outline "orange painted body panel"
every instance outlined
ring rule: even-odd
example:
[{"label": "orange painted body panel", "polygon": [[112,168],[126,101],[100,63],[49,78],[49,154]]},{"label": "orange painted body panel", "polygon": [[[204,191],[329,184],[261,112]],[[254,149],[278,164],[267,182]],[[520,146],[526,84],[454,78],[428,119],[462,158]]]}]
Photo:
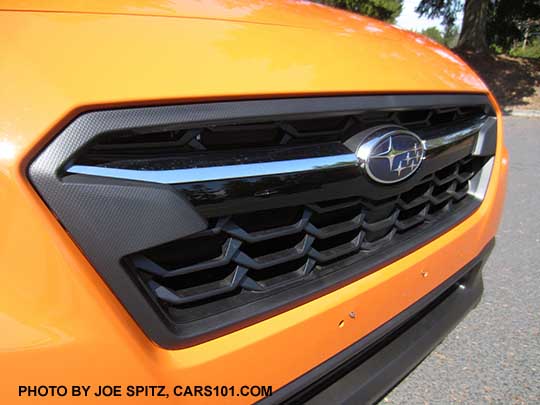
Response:
[{"label": "orange painted body panel", "polygon": [[[149,341],[106,286],[28,182],[25,173],[28,162],[58,130],[81,111],[120,105],[166,104],[205,100],[316,95],[383,93],[488,93],[484,83],[458,58],[432,41],[378,22],[314,5],[294,5],[289,2],[264,2],[215,1],[209,9],[198,4],[148,0],[129,7],[121,0],[102,5],[63,1],[49,2],[44,12],[41,2],[1,2],[0,9],[16,9],[28,11],[0,11],[0,218],[3,232],[0,238],[0,270],[4,286],[0,299],[0,362],[3,374],[0,384],[0,399],[7,404],[26,399],[17,397],[17,385],[77,384],[270,385],[277,389],[363,337],[426,294],[477,255],[496,232],[502,209],[508,164],[501,135],[491,181],[484,203],[471,217],[431,243],[363,279],[299,307],[230,334],[190,348],[174,351],[163,350]],[[50,398],[56,402],[73,402],[71,398]],[[237,397],[238,403],[252,402],[253,398]],[[353,310],[359,315],[353,320],[346,315]],[[114,404],[131,398],[114,398]],[[503,128],[498,110],[500,135]]]}]

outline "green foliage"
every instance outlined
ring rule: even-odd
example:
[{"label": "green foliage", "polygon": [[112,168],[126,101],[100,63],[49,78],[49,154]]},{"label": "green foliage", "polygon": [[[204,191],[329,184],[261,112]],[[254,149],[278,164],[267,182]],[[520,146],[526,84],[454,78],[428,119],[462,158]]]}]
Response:
[{"label": "green foliage", "polygon": [[453,27],[449,29],[446,29],[443,34],[437,27],[433,26],[423,30],[421,34],[426,36],[439,43],[449,48],[454,47],[457,43],[458,38],[459,34],[457,28]]},{"label": "green foliage", "polygon": [[428,28],[421,31],[421,34],[426,36],[437,42],[441,44],[444,44],[444,40],[443,35],[438,28],[433,26]]},{"label": "green foliage", "polygon": [[[487,18],[487,42],[492,50],[498,53],[506,52],[513,48],[513,53],[520,54],[524,52],[518,50],[517,42],[524,41],[526,35],[533,32],[540,32],[540,0],[489,0],[489,12]],[[421,0],[415,11],[421,15],[430,18],[442,18],[447,31],[455,29],[457,14],[462,10],[466,0]],[[448,39],[444,42],[451,47],[456,45],[451,43]],[[534,53],[534,49],[526,52]]]},{"label": "green foliage", "polygon": [[396,18],[401,14],[403,0],[318,0],[318,2],[338,8],[347,10],[389,22],[395,22]]},{"label": "green foliage", "polygon": [[432,38],[451,49],[456,46],[459,38],[459,31],[456,22],[457,15],[463,8],[463,0],[420,0],[420,1],[415,11],[421,15],[430,18],[442,18],[442,24],[444,27],[444,31],[441,35],[443,39],[439,40]]},{"label": "green foliage", "polygon": [[459,29],[454,25],[452,26],[447,26],[443,35],[443,44],[449,48],[453,48],[457,45],[459,38]]},{"label": "green foliage", "polygon": [[424,16],[428,18],[442,18],[442,22],[447,30],[456,26],[457,13],[463,9],[463,0],[421,0],[415,11],[421,16]]},{"label": "green foliage", "polygon": [[490,48],[491,52],[495,53],[496,54],[500,54],[504,53],[504,52],[503,48],[499,45],[492,43],[491,45],[490,43]]},{"label": "green foliage", "polygon": [[516,42],[524,40],[526,35],[531,33],[540,31],[540,0],[495,0],[490,5],[490,15],[487,26],[488,43],[500,46],[505,52],[514,48],[518,48]]},{"label": "green foliage", "polygon": [[511,49],[509,53],[511,56],[527,58],[531,58],[540,59],[540,39],[536,39],[538,40],[533,41],[531,45],[525,47],[519,46]]}]

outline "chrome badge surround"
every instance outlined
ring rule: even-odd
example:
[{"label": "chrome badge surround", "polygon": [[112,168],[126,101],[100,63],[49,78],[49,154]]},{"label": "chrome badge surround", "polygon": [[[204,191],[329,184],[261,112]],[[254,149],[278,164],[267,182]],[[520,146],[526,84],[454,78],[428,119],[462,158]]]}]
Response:
[{"label": "chrome badge surround", "polygon": [[384,128],[378,130],[364,142],[358,146],[355,153],[360,165],[366,172],[371,179],[379,183],[388,184],[398,183],[412,176],[419,168],[425,157],[426,148],[423,140],[412,132],[407,130],[393,127],[392,129]]}]

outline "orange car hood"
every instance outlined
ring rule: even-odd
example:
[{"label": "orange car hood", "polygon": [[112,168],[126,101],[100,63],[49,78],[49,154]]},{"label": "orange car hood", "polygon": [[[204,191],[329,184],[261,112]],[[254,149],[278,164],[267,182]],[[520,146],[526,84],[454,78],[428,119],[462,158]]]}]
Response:
[{"label": "orange car hood", "polygon": [[[328,7],[308,1],[274,0],[143,0],[136,1],[122,0],[95,1],[81,0],[52,0],[45,2],[41,0],[3,0],[0,10],[70,14],[106,15],[115,16],[145,16],[173,18],[188,20],[208,20],[266,25],[270,26],[303,28],[311,31],[326,32],[334,36],[359,38],[363,43],[369,43],[369,55],[366,55],[366,63],[376,65],[382,58],[384,63],[396,63],[403,66],[413,59],[412,69],[418,69],[416,64],[422,65],[422,69],[415,76],[428,76],[434,74],[447,83],[456,82],[447,90],[487,92],[486,86],[466,65],[462,60],[445,48],[425,37],[370,18]],[[439,80],[433,80],[433,91],[443,91],[438,84]],[[419,86],[418,91],[425,91],[424,86]],[[349,92],[359,91],[352,86]],[[377,47],[377,43],[387,43],[383,46]],[[370,85],[364,91],[373,91]],[[385,70],[375,69],[383,75]],[[320,52],[328,52],[323,46]],[[441,64],[446,66],[441,73]],[[380,91],[393,90],[381,88]],[[309,31],[306,37],[309,43]],[[402,90],[394,86],[395,91]],[[388,41],[394,42],[389,46]]]},{"label": "orange car hood", "polygon": [[[479,78],[461,59],[445,48],[423,36],[368,18],[304,1],[187,0],[93,1],[74,0],[28,1],[3,0],[0,6],[0,30],[5,40],[0,42],[0,54],[9,56],[0,61],[0,135],[11,133],[28,136],[36,142],[81,111],[115,105],[143,105],[226,99],[320,95],[424,93],[487,93],[487,89]],[[28,111],[36,111],[31,120]]]},{"label": "orange car hood", "polygon": [[41,0],[3,0],[0,9],[13,10],[59,12],[105,14],[136,15],[210,19],[221,20],[322,29],[354,30],[363,29],[373,33],[383,32],[385,37],[396,37],[396,29],[379,21],[308,1],[276,0],[143,0],[136,1],[122,0],[50,0],[45,2]]}]

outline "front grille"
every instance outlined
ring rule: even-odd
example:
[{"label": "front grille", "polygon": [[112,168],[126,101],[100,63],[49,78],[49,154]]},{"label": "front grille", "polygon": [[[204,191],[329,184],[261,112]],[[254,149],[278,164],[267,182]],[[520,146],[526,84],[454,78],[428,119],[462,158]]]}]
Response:
[{"label": "front grille", "polygon": [[290,153],[291,148],[298,146],[317,145],[332,142],[344,142],[352,132],[383,124],[391,124],[402,125],[414,130],[469,122],[485,115],[485,106],[471,105],[429,109],[415,109],[403,111],[372,111],[334,117],[299,119],[235,125],[227,124],[200,126],[155,132],[141,129],[116,131],[97,137],[77,158],[76,163],[83,164],[122,167],[163,164],[164,160],[174,159],[184,167],[199,166],[205,162],[210,165],[224,164],[225,159],[245,161],[253,158],[253,154],[262,149],[264,153],[277,149],[281,153]]},{"label": "front grille", "polygon": [[426,177],[411,189],[383,200],[371,200],[360,197],[321,201],[299,206],[293,206],[222,217],[210,218],[210,227],[205,231],[126,257],[126,265],[134,269],[144,284],[179,319],[185,321],[206,312],[222,312],[239,305],[244,305],[280,290],[339,271],[341,262],[347,258],[359,261],[377,253],[382,249],[397,250],[404,241],[437,226],[439,222],[466,208],[475,197],[468,195],[470,179],[485,165],[486,158],[469,156]]},{"label": "front grille", "polygon": [[[486,97],[478,95],[385,96],[335,97],[228,102],[90,112],[82,115],[66,127],[36,158],[29,168],[30,179],[40,194],[135,320],[154,341],[167,348],[177,348],[207,340],[306,302],[358,279],[422,246],[469,216],[481,203],[488,183],[495,150],[496,130],[494,114]],[[368,177],[358,162],[351,140],[381,125],[413,131],[426,145],[425,159],[413,175],[395,184],[380,184]]]}]

